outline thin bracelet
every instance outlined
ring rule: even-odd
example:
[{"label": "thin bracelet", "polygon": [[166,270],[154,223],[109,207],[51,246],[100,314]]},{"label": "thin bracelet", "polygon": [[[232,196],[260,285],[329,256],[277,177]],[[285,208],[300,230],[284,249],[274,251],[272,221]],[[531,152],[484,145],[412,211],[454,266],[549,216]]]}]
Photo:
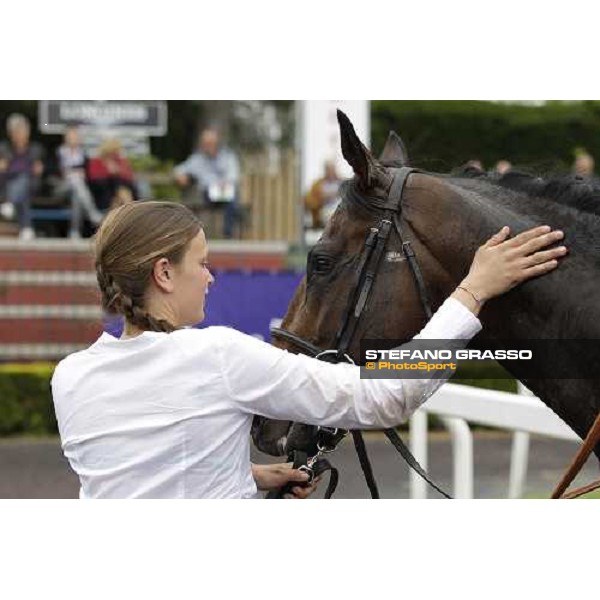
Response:
[{"label": "thin bracelet", "polygon": [[463,286],[459,285],[456,289],[460,289],[466,292],[471,295],[477,304],[481,307],[482,307],[483,303],[472,291],[467,288]]}]

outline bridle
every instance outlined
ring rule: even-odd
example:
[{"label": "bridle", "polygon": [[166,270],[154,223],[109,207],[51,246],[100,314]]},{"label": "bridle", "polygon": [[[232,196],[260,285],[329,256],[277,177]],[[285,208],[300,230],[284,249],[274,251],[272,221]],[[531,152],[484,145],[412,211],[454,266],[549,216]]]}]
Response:
[{"label": "bridle", "polygon": [[[273,337],[291,344],[302,353],[318,359],[333,362],[354,362],[348,353],[361,318],[367,306],[385,249],[394,230],[401,243],[402,252],[414,278],[420,300],[427,320],[433,315],[424,280],[411,244],[406,238],[402,229],[402,198],[409,176],[420,170],[408,167],[389,169],[393,177],[386,200],[378,206],[383,213],[376,227],[370,229],[359,261],[357,282],[341,321],[332,349],[322,349],[293,333],[280,328],[273,328],[271,332]],[[317,442],[319,452],[313,457],[291,453],[295,468],[301,468],[311,475],[332,469],[332,477],[325,497],[331,497],[337,483],[337,473],[326,460],[327,466],[319,468],[319,458],[326,452],[331,452],[348,432],[344,430],[333,430],[319,427],[316,434],[318,439],[325,434],[328,443]],[[409,465],[435,489],[448,499],[450,496],[433,483],[398,435],[395,429],[390,428],[383,431]],[[380,498],[362,436],[359,430],[352,430],[352,434],[360,463],[373,498]]]}]

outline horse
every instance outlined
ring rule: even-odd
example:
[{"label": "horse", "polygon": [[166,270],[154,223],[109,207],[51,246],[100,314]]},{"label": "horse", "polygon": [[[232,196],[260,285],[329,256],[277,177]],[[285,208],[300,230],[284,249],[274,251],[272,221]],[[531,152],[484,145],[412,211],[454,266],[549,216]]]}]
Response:
[{"label": "horse", "polygon": [[[558,340],[600,340],[600,242],[596,236],[600,228],[600,190],[580,178],[560,177],[544,179],[517,172],[493,177],[472,169],[460,173],[440,174],[417,171],[410,174],[402,195],[400,217],[404,234],[412,245],[432,308],[437,309],[466,275],[477,248],[504,225],[509,225],[512,235],[541,224],[563,230],[569,254],[553,272],[530,280],[485,304],[479,315],[483,328],[474,343],[483,346],[502,340],[516,343],[534,339],[554,341],[551,354],[537,358],[534,378],[529,367],[518,361],[498,361],[517,379],[527,386],[583,439],[600,413],[600,379],[590,378],[589,357]],[[359,139],[350,120],[338,110],[342,155],[353,169],[354,177],[342,185],[342,200],[315,246],[308,252],[306,273],[291,301],[280,328],[322,350],[331,349],[356,283],[358,263],[369,231],[378,223],[393,179],[392,170],[408,166],[406,147],[399,136],[392,131],[378,161]],[[409,263],[403,256],[400,238],[391,234],[366,306],[346,352],[356,363],[360,363],[360,340],[409,340],[421,330],[428,320]],[[300,445],[309,439],[315,428],[300,424],[262,419],[255,424],[254,439],[261,450],[280,455],[292,439]],[[293,352],[304,351],[291,338],[274,338],[275,345]],[[557,378],[558,371],[569,374],[568,378]],[[600,443],[593,450],[600,459]]]}]

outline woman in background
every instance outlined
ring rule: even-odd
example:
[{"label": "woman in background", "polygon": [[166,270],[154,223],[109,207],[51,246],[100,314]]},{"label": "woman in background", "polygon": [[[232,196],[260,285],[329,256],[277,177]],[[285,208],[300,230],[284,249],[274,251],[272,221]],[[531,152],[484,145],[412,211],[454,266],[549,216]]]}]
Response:
[{"label": "woman in background", "polygon": [[85,151],[80,142],[78,127],[71,126],[65,131],[63,144],[57,149],[57,154],[64,190],[70,197],[72,210],[69,237],[73,239],[80,239],[84,215],[95,228],[101,223],[104,214],[98,210],[86,182],[86,169],[88,158]]}]

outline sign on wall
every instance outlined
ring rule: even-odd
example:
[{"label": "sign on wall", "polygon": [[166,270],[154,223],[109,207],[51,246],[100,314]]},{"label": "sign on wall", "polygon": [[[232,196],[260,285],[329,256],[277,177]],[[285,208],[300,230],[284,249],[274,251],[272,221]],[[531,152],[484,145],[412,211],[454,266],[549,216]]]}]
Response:
[{"label": "sign on wall", "polygon": [[109,101],[87,100],[42,100],[38,102],[40,132],[51,134],[62,134],[68,125],[76,125],[82,130],[114,129],[147,136],[161,136],[166,134],[167,128],[167,106],[166,101]]}]

